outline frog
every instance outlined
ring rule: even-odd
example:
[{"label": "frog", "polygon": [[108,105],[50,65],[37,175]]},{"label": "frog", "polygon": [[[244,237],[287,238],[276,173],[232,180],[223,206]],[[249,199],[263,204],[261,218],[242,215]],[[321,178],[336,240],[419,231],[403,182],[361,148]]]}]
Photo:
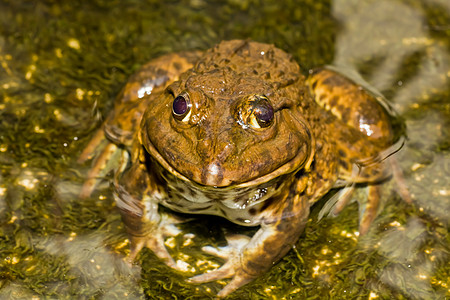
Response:
[{"label": "frog", "polygon": [[306,71],[302,69],[291,55],[273,45],[249,40],[231,40],[221,42],[208,50],[165,54],[142,66],[128,81],[116,99],[113,109],[79,157],[79,164],[91,160],[92,165],[80,192],[81,198],[89,197],[98,186],[104,174],[113,171],[113,195],[131,242],[129,260],[133,261],[143,248],[147,247],[169,267],[179,269],[164,243],[168,237],[177,235],[178,217],[174,217],[170,212],[192,215],[213,215],[221,217],[241,226],[258,228],[253,236],[228,236],[229,248],[204,247],[204,251],[223,259],[225,263],[216,269],[187,279],[193,285],[230,278],[229,282],[218,292],[217,297],[225,297],[266,272],[294,246],[305,228],[312,205],[333,191],[337,191],[331,213],[337,214],[345,207],[356,186],[365,186],[369,192],[360,217],[359,232],[365,235],[376,215],[381,185],[393,175],[385,159],[395,143],[392,114],[380,98],[352,80],[331,68],[324,67]]}]

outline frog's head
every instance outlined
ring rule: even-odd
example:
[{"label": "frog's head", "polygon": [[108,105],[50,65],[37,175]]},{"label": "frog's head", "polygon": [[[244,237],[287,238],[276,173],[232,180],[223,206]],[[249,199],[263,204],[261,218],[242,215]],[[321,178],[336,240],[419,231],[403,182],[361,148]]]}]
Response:
[{"label": "frog's head", "polygon": [[311,164],[314,148],[314,142],[309,128],[299,111],[297,103],[304,98],[303,78],[298,66],[286,53],[272,46],[251,42],[230,41],[222,43],[206,53],[194,68],[185,73],[165,90],[147,110],[143,118],[141,132],[141,141],[148,153],[163,167],[178,177],[204,185],[222,187],[234,185],[245,186],[253,185],[268,181],[278,176],[296,171]]}]

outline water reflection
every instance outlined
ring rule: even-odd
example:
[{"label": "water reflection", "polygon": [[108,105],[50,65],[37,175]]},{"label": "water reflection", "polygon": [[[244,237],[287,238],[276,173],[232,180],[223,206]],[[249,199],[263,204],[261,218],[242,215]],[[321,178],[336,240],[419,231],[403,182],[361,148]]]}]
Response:
[{"label": "water reflection", "polygon": [[83,290],[83,294],[89,294],[94,295],[100,292],[105,299],[112,296],[117,297],[122,295],[128,299],[138,298],[142,296],[142,291],[139,291],[137,281],[139,277],[139,268],[132,268],[119,257],[112,252],[110,248],[105,247],[106,235],[97,232],[78,236],[73,232],[69,237],[61,236],[54,236],[48,239],[39,240],[35,242],[37,248],[46,252],[50,255],[58,257],[67,265],[68,271],[64,276],[68,278],[72,278],[72,283],[68,283],[64,286],[58,285],[57,289],[59,293],[64,294],[70,293],[71,289],[76,295],[78,293],[72,289],[77,286]]},{"label": "water reflection", "polygon": [[380,247],[379,252],[387,258],[389,263],[382,271],[379,278],[385,284],[401,292],[409,297],[414,298],[430,299],[435,297],[435,292],[430,282],[430,278],[435,274],[437,267],[445,261],[448,261],[449,255],[445,248],[434,240],[440,237],[427,230],[426,225],[422,220],[416,217],[410,217],[405,225],[396,227],[381,235],[379,243]]}]

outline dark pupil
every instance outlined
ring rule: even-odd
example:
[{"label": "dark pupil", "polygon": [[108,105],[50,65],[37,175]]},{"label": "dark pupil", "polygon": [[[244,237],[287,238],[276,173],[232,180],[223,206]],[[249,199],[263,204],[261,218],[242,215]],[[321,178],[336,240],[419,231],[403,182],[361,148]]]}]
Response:
[{"label": "dark pupil", "polygon": [[266,124],[270,123],[273,119],[274,115],[274,112],[272,107],[269,103],[265,103],[263,102],[258,105],[254,111],[254,113],[258,121],[258,123],[262,124]]},{"label": "dark pupil", "polygon": [[183,96],[178,96],[174,99],[173,104],[173,110],[174,114],[178,115],[182,115],[186,113],[188,108],[188,106],[187,102]]}]

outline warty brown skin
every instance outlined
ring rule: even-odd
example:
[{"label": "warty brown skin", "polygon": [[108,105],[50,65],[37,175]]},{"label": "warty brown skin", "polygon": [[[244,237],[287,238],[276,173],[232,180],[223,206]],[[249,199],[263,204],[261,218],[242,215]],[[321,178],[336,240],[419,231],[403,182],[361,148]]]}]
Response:
[{"label": "warty brown skin", "polygon": [[[218,215],[245,226],[261,226],[256,234],[232,252],[220,269],[188,279],[193,284],[226,278],[233,278],[217,295],[222,298],[265,272],[293,246],[303,230],[309,213],[309,207],[335,186],[362,182],[374,187],[390,173],[378,157],[392,142],[392,131],[387,113],[376,99],[349,80],[332,71],[324,69],[313,73],[306,82],[297,63],[286,53],[272,45],[248,41],[235,40],[223,42],[203,53],[193,52],[166,55],[145,65],[127,83],[102,129],[93,139],[81,156],[80,162],[90,158],[95,149],[109,141],[94,161],[94,165],[82,190],[82,196],[89,196],[98,181],[94,178],[104,167],[112,152],[121,151],[123,157],[115,173],[115,197],[132,242],[131,260],[135,257],[142,247],[148,247],[168,265],[177,268],[164,246],[164,238],[174,233],[171,229],[176,221],[158,212],[158,205],[163,205],[173,210],[185,213]],[[365,232],[375,215],[378,199],[373,195],[362,219],[360,231]],[[337,213],[346,204],[352,188],[348,194],[340,199],[336,208]],[[365,105],[372,108],[364,112]]]}]

